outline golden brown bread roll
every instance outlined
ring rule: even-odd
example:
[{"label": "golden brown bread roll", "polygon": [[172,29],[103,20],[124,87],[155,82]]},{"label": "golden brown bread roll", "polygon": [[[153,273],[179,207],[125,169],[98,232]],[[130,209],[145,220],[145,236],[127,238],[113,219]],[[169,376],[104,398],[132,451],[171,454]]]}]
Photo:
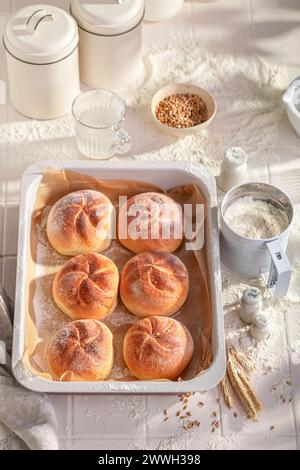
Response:
[{"label": "golden brown bread roll", "polygon": [[100,322],[93,320],[77,320],[66,324],[58,331],[49,345],[47,357],[50,370],[54,377],[63,380],[70,376],[75,380],[85,380],[90,381],[103,380],[108,377],[111,371],[113,363],[113,353],[112,334],[106,325]]},{"label": "golden brown bread roll", "polygon": [[126,334],[124,341],[123,352],[125,362],[132,375],[142,380],[165,379],[171,380],[177,378],[188,365],[192,357],[194,349],[194,345],[192,337],[187,328],[180,322],[171,318],[154,316],[139,321],[130,327]]},{"label": "golden brown bread roll", "polygon": [[189,288],[189,278],[187,270],[182,261],[176,256],[170,253],[165,253],[152,251],[143,253],[135,256],[126,263],[121,273],[120,290],[121,298],[124,304],[130,312],[140,317],[144,317],[157,315],[170,316],[179,310],[184,303],[187,297]]},{"label": "golden brown bread roll", "polygon": [[167,196],[159,193],[150,192],[137,195],[129,199],[126,204],[122,205],[119,212],[118,225],[118,237],[121,243],[127,248],[135,253],[139,253],[150,250],[172,252],[176,250],[181,244],[183,235],[182,220],[182,211],[180,207],[177,203]]},{"label": "golden brown bread roll", "polygon": [[117,268],[113,262],[108,258],[102,255],[93,253],[83,255],[79,255],[66,262],[59,270],[56,274],[53,285],[53,296],[56,303],[61,310],[73,319],[94,319],[98,320],[103,319],[109,315],[115,308],[117,301],[118,287],[119,277]]},{"label": "golden brown bread roll", "polygon": [[64,255],[73,255],[92,252],[102,252],[110,245],[111,239],[110,237],[111,233],[113,213],[113,206],[110,200],[103,194],[99,192],[91,190],[83,190],[70,193],[59,200],[54,204],[50,211],[47,222],[47,234],[49,241],[55,250]]}]

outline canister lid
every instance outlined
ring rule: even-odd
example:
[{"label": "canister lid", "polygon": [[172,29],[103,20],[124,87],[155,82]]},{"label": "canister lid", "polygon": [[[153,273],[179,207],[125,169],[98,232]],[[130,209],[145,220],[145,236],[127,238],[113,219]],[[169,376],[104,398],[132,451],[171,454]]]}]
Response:
[{"label": "canister lid", "polygon": [[143,17],[144,13],[144,0],[71,0],[71,12],[80,27],[88,32],[100,35],[106,35],[106,36],[122,34],[129,31],[139,24]]},{"label": "canister lid", "polygon": [[37,64],[42,64],[51,63],[62,59],[72,52],[76,47],[78,43],[78,32],[77,25],[73,18],[69,14],[58,7],[43,4],[28,6],[16,12],[8,21],[5,27],[4,34],[4,44],[9,53],[18,59],[27,62]]}]

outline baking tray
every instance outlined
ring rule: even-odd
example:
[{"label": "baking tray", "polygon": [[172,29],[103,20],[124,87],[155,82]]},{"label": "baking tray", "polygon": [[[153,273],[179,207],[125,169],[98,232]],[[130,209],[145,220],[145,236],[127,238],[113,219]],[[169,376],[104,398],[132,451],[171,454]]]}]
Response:
[{"label": "baking tray", "polygon": [[[194,391],[205,391],[216,386],[224,376],[225,370],[225,350],[220,263],[215,181],[213,176],[205,166],[192,162],[144,162],[124,161],[102,162],[72,161],[56,161],[47,160],[38,163],[30,167],[23,175],[21,183],[18,246],[17,271],[12,362],[12,369],[15,377],[20,384],[29,389],[49,393],[180,393]],[[176,186],[193,183],[197,184],[207,199],[209,209],[205,231],[205,243],[207,258],[211,296],[213,321],[212,336],[213,361],[210,367],[198,376],[190,380],[176,382],[170,381],[138,381],[122,382],[114,381],[92,382],[64,382],[52,381],[32,375],[24,366],[22,360],[25,341],[25,317],[27,266],[29,248],[31,219],[34,209],[36,195],[44,170],[50,166],[63,170],[65,169],[92,176],[98,179],[131,179],[143,181],[157,185],[166,190]]]}]

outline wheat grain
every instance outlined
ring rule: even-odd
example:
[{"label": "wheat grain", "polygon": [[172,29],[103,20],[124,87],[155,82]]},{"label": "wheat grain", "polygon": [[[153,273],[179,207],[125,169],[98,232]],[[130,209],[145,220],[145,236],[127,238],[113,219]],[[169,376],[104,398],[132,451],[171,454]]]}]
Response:
[{"label": "wheat grain", "polygon": [[193,127],[200,124],[208,119],[207,107],[203,100],[198,95],[188,94],[174,94],[163,99],[157,106],[155,114],[157,119],[163,124],[175,128],[186,128]]}]

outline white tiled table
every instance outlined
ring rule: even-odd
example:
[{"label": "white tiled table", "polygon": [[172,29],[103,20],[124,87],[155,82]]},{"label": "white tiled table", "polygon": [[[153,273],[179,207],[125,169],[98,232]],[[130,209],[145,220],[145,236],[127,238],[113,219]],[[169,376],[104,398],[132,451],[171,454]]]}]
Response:
[{"label": "white tiled table", "polygon": [[[181,432],[181,422],[175,416],[179,403],[178,396],[51,396],[57,414],[59,435],[62,448],[86,449],[161,448],[169,449],[186,448],[191,449],[214,448],[257,448],[294,449],[300,446],[300,366],[287,351],[283,361],[292,378],[292,402],[286,406],[268,404],[258,423],[250,423],[243,418],[236,418],[218,402],[218,391],[214,390],[191,398],[191,408],[194,418],[202,422],[200,428],[190,432]],[[288,66],[293,75],[299,74],[300,60],[299,50],[300,38],[300,4],[298,0],[239,0],[199,1],[186,2],[181,13],[173,20],[160,24],[145,24],[144,29],[144,43],[146,48],[149,41],[156,41],[160,44],[166,44],[170,33],[174,30],[183,34],[198,32],[213,40],[216,33],[221,31],[229,32],[240,45],[245,55],[257,54],[270,60]],[[8,105],[1,104],[0,109],[0,151],[0,266],[3,282],[9,293],[13,296],[15,281],[16,249],[18,218],[18,191],[19,179],[26,166],[22,158],[22,146],[14,147],[13,142],[22,136],[10,135],[11,129],[7,123],[20,122],[20,128],[28,122]],[[300,143],[285,118],[281,124],[276,146],[277,162],[276,171],[272,171],[272,162],[269,162],[269,180],[285,189],[293,181],[293,198],[299,210],[300,200],[300,163]],[[132,154],[152,149],[153,140],[139,139],[139,123],[133,113],[130,118],[134,143]],[[33,132],[28,138],[32,143],[32,162],[39,154],[39,150],[53,158],[54,143],[57,136],[49,135],[40,147]],[[0,0],[0,28],[11,12],[25,4],[31,4],[32,0]],[[300,338],[299,311],[291,311],[286,315],[287,335],[288,340]],[[222,424],[212,437],[211,430],[212,416],[215,411]],[[6,80],[3,46],[0,51],[0,80]],[[61,138],[61,153],[66,159],[68,150],[67,142],[69,138]],[[48,2],[66,8],[68,0],[53,0]],[[164,423],[163,409],[168,409],[171,418]],[[280,424],[271,432],[270,426],[276,422]],[[196,405],[200,400],[206,404],[202,408]],[[278,160],[281,170],[278,174]]]}]

